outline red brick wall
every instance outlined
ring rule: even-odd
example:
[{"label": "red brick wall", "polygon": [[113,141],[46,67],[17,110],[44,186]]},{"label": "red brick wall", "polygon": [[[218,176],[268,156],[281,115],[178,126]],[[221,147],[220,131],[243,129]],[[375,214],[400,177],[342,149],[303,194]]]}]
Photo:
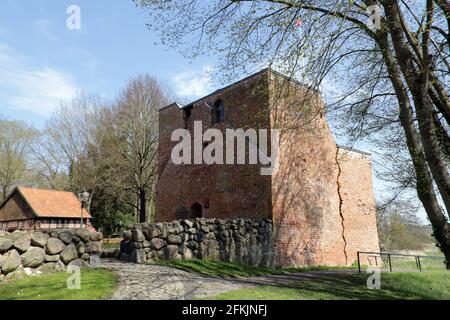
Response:
[{"label": "red brick wall", "polygon": [[[267,112],[262,112],[268,108],[268,94],[261,89],[267,88],[267,75],[263,74],[258,77],[249,79],[235,86],[223,90],[194,103],[189,120],[183,119],[183,112],[176,105],[160,111],[160,162],[159,166],[160,176],[157,186],[156,221],[170,221],[176,218],[176,210],[183,207],[189,210],[194,203],[198,203],[205,207],[208,203],[210,208],[204,208],[203,217],[232,218],[246,217],[263,218],[271,218],[271,200],[270,177],[260,175],[260,165],[174,165],[170,159],[171,150],[176,143],[170,141],[171,132],[178,128],[188,128],[193,136],[194,121],[202,121],[203,130],[213,127],[221,130],[243,128],[269,128],[269,117]],[[211,110],[206,104],[212,107],[219,98],[224,101],[225,109],[225,123],[212,124]]]},{"label": "red brick wall", "polygon": [[337,192],[337,180],[336,146],[324,115],[324,107],[317,93],[306,90],[275,75],[272,79],[271,91],[272,117],[272,126],[280,129],[282,133],[280,159],[280,171],[272,178],[273,200],[273,212],[276,228],[276,239],[279,261],[282,266],[327,265],[337,265],[346,264],[343,252],[344,242],[341,235],[342,231],[341,219],[339,215],[339,200]]},{"label": "red brick wall", "polygon": [[343,202],[342,209],[344,219],[345,233],[344,232],[347,243],[346,251],[349,265],[357,260],[357,251],[380,252],[377,227],[376,222],[376,210],[372,182],[372,168],[370,156],[340,148],[339,153],[339,160],[341,171],[340,183]]}]

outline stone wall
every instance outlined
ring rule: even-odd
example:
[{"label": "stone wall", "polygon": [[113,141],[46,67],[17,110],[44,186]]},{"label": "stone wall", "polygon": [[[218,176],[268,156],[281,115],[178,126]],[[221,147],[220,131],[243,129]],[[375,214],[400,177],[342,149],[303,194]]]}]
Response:
[{"label": "stone wall", "polygon": [[275,259],[273,243],[273,227],[270,219],[259,220],[243,219],[227,220],[198,218],[200,219],[176,221],[168,223],[146,224],[137,224],[130,230],[124,232],[124,239],[121,243],[120,252],[120,260],[125,261],[143,263],[148,260],[157,259],[207,259],[225,261],[234,261],[250,265],[271,266],[275,265]]},{"label": "stone wall", "polygon": [[100,256],[102,249],[101,241],[104,236],[98,232],[92,232],[86,229],[69,230],[67,229],[60,229],[58,230],[23,231],[17,230],[13,232],[0,231],[0,282],[22,278],[27,275],[34,275],[45,273],[64,271],[68,265],[76,265],[82,267],[90,266],[91,256]]}]

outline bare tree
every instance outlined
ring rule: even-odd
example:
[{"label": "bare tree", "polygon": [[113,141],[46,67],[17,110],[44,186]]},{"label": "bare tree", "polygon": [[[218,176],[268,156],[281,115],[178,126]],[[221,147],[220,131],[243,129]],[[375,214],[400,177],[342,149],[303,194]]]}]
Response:
[{"label": "bare tree", "polygon": [[0,120],[0,180],[1,200],[5,199],[8,194],[16,184],[23,183],[26,176],[28,167],[28,154],[29,148],[36,136],[38,132],[22,122],[14,121]]},{"label": "bare tree", "polygon": [[[450,269],[450,225],[447,218],[450,211],[450,179],[448,157],[450,113],[449,82],[449,2],[445,0],[400,1],[394,0],[327,1],[323,0],[237,0],[204,2],[196,0],[159,1],[134,0],[141,7],[147,9],[152,18],[149,27],[160,32],[163,43],[180,48],[191,57],[206,52],[214,51],[220,55],[220,66],[224,73],[232,77],[238,73],[266,65],[276,67],[293,78],[298,78],[312,88],[320,89],[324,82],[338,84],[341,97],[334,97],[331,110],[348,119],[347,127],[355,138],[379,134],[389,134],[391,129],[401,129],[414,170],[417,194],[425,209],[432,225],[437,242],[446,257]],[[442,199],[445,209],[441,208],[438,199]]]},{"label": "bare tree", "polygon": [[130,81],[125,87],[119,97],[117,103],[111,108],[111,126],[113,130],[113,160],[114,166],[110,167],[115,172],[114,176],[119,179],[118,184],[137,195],[137,205],[139,212],[139,222],[146,222],[148,210],[147,204],[152,202],[154,198],[154,187],[156,180],[157,152],[158,138],[158,109],[168,104],[167,93],[161,84],[156,80],[148,75],[141,75]]},{"label": "bare tree", "polygon": [[[40,165],[40,175],[44,177],[53,188],[61,188],[77,192],[87,190],[90,194],[89,206],[97,190],[100,177],[99,167],[101,162],[98,139],[97,125],[100,121],[101,114],[105,106],[99,97],[85,93],[81,94],[73,99],[71,103],[62,105],[47,123],[39,143],[33,149],[34,157]],[[66,175],[67,179],[62,176]]]}]

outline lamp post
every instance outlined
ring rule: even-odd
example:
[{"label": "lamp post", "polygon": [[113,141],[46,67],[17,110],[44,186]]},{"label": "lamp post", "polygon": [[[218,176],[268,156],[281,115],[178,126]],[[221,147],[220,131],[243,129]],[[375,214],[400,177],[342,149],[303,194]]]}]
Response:
[{"label": "lamp post", "polygon": [[78,197],[81,203],[81,207],[80,222],[80,229],[84,228],[83,227],[83,208],[85,208],[87,203],[89,200],[89,193],[85,191],[78,194]]}]

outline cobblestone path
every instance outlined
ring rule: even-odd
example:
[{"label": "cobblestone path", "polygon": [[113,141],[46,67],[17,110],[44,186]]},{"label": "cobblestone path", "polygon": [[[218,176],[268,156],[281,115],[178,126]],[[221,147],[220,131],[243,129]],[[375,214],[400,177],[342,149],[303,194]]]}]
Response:
[{"label": "cobblestone path", "polygon": [[186,300],[216,295],[225,292],[251,286],[251,284],[238,283],[237,281],[199,275],[195,273],[191,273],[169,267],[150,264],[137,264],[121,262],[116,260],[102,259],[101,266],[118,274],[119,278],[119,282],[118,287],[111,299],[114,300]]},{"label": "cobblestone path", "polygon": [[111,299],[117,300],[189,300],[194,298],[211,297],[228,291],[237,290],[242,288],[266,285],[279,285],[286,286],[295,285],[298,281],[314,279],[324,281],[328,281],[343,274],[357,272],[354,270],[326,270],[309,272],[293,273],[288,273],[280,275],[270,275],[257,277],[232,279],[230,280],[217,277],[210,277],[165,266],[150,264],[137,264],[110,259],[102,259],[101,266],[118,274],[119,278],[119,285]]}]

